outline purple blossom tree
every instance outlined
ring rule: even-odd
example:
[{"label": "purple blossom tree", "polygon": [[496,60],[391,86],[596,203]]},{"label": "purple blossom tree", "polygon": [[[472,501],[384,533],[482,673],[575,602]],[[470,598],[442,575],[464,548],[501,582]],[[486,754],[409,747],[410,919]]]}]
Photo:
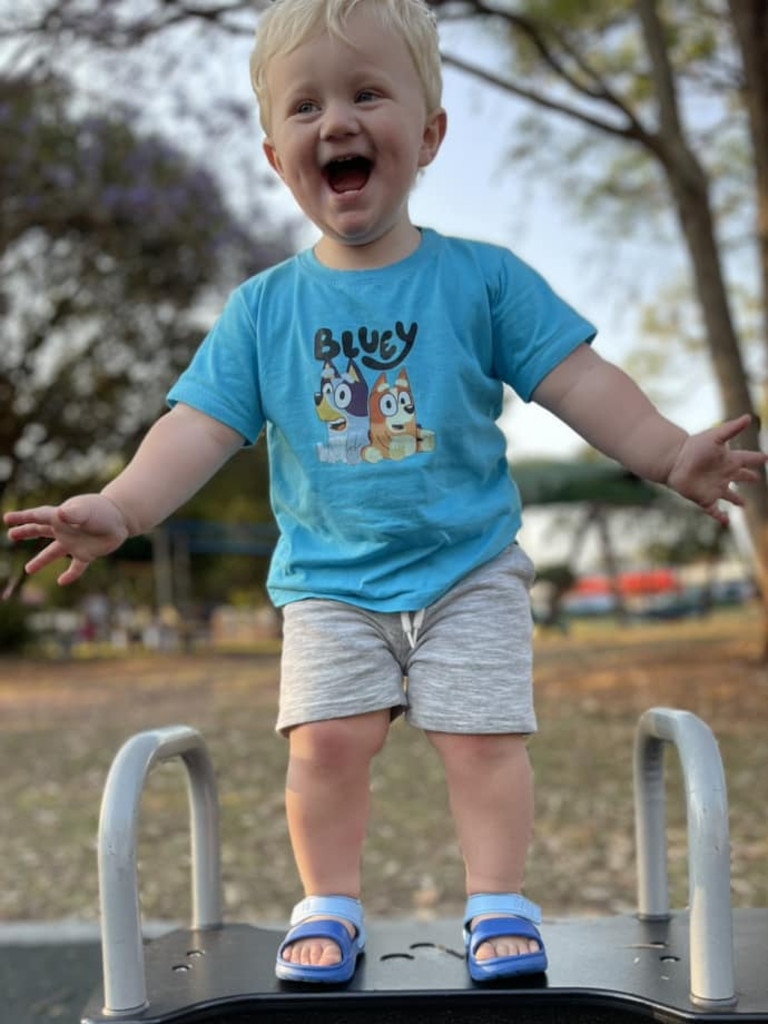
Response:
[{"label": "purple blossom tree", "polygon": [[124,110],[78,112],[78,99],[63,78],[29,75],[0,79],[0,491],[12,490],[14,499],[64,484],[68,490],[105,470],[105,460],[127,452],[163,407],[164,392],[199,342],[228,291],[243,278],[289,254],[290,232],[271,224],[262,205],[252,209],[246,228],[228,205],[215,177],[161,135],[141,133]]}]

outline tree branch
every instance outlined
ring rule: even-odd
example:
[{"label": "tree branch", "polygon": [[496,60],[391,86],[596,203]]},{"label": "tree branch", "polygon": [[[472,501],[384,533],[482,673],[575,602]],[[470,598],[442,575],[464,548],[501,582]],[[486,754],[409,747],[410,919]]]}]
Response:
[{"label": "tree branch", "polygon": [[244,34],[246,29],[237,19],[238,14],[252,17],[266,5],[267,0],[259,0],[255,3],[245,0],[197,5],[180,0],[164,0],[148,14],[132,16],[122,22],[116,17],[110,22],[107,12],[103,12],[101,19],[77,10],[70,0],[53,0],[46,9],[38,13],[36,19],[7,26],[0,25],[0,38],[12,39],[24,35],[32,37],[56,37],[65,32],[73,32],[81,39],[85,38],[107,48],[122,49],[181,24],[197,21],[214,25],[222,31],[233,35]]},{"label": "tree branch", "polygon": [[[635,114],[627,105],[608,85],[603,75],[592,66],[577,47],[573,45],[567,35],[560,31],[552,21],[538,22],[535,17],[524,16],[504,8],[499,8],[482,0],[466,0],[466,7],[470,9],[470,14],[464,9],[443,16],[445,20],[461,19],[478,15],[489,19],[493,18],[503,21],[515,33],[526,38],[536,51],[543,62],[555,75],[575,91],[591,100],[606,102],[615,107],[630,121],[636,121]],[[582,77],[575,74],[555,50],[560,50]],[[432,0],[433,6],[441,6],[444,0]]]},{"label": "tree branch", "polygon": [[659,129],[656,135],[658,146],[656,151],[670,176],[670,180],[701,196],[707,191],[705,172],[689,144],[680,113],[675,77],[664,35],[664,30],[657,7],[657,0],[636,0],[636,6],[651,67],[658,105]]},{"label": "tree branch", "polygon": [[[535,18],[523,16],[505,8],[499,8],[483,0],[467,0],[460,8],[441,10],[442,20],[461,20],[475,16],[502,21],[516,34],[525,38],[533,47],[546,67],[562,82],[589,102],[609,109],[617,116],[617,120],[599,116],[577,105],[546,95],[456,56],[443,52],[444,63],[472,75],[478,79],[553,112],[559,113],[605,133],[627,140],[638,142],[654,153],[658,152],[658,142],[654,133],[645,127],[629,104],[611,88],[603,75],[592,66],[564,34],[549,23],[540,25]],[[432,5],[440,9],[446,0],[432,0]]]},{"label": "tree branch", "polygon": [[555,99],[537,91],[523,86],[505,77],[471,63],[457,56],[443,52],[442,56],[444,64],[450,66],[469,74],[481,81],[533,103],[537,106],[579,121],[604,133],[628,140],[637,141],[650,148],[654,148],[654,139],[635,118],[622,107],[617,108],[619,112],[625,114],[627,121],[623,126],[606,119],[600,118],[574,105]]},{"label": "tree branch", "polygon": [[652,69],[658,102],[659,120],[662,133],[669,138],[682,138],[684,134],[680,114],[674,75],[670,62],[662,24],[658,14],[655,0],[635,0],[645,43]]}]

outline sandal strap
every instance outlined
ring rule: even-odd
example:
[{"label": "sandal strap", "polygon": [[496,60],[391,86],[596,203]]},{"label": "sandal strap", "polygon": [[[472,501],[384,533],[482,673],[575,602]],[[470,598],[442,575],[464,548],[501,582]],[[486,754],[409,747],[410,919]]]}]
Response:
[{"label": "sandal strap", "polygon": [[482,893],[469,896],[466,906],[464,921],[464,926],[467,930],[473,919],[480,915],[495,914],[519,917],[538,925],[542,920],[541,908],[536,904],[520,894],[510,893],[503,894],[491,893]]},{"label": "sandal strap", "polygon": [[322,896],[315,895],[306,897],[294,906],[289,922],[291,926],[298,925],[310,917],[324,917],[337,918],[350,922],[356,930],[359,949],[364,947],[366,938],[363,909],[360,900],[351,897],[338,895]]},{"label": "sandal strap", "polygon": [[[499,917],[485,919],[479,922],[467,937],[466,946],[473,957],[484,942],[492,941],[503,936],[512,935],[517,937],[534,939],[538,942],[541,949],[543,949],[543,942],[542,937],[536,925],[529,920],[521,917],[504,915]],[[535,954],[516,954],[516,958],[523,956],[539,955]]]},{"label": "sandal strap", "polygon": [[287,933],[280,947],[280,954],[286,946],[292,944],[301,939],[324,938],[330,938],[339,946],[342,953],[342,959],[346,958],[351,950],[354,942],[347,929],[341,922],[333,919],[317,919],[306,923],[302,923],[292,926]]}]

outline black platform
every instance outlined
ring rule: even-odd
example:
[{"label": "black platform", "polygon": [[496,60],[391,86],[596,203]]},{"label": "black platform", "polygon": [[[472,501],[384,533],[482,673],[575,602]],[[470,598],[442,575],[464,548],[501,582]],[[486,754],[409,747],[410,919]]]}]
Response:
[{"label": "black platform", "polygon": [[547,973],[492,987],[473,985],[466,972],[459,921],[370,925],[367,951],[352,982],[341,990],[283,984],[274,978],[274,958],[283,933],[237,923],[206,931],[179,930],[146,944],[146,969],[150,1006],[137,1013],[103,1016],[101,994],[95,995],[82,1017],[85,1024],[122,1021],[128,1024],[213,1024],[277,1022],[353,1024],[482,1024],[618,1024],[637,1021],[768,1021],[768,910],[735,910],[734,939],[737,1005],[697,1007],[690,1001],[689,922],[687,913],[675,913],[669,922],[640,922],[635,916],[546,920],[543,929],[551,966]]}]

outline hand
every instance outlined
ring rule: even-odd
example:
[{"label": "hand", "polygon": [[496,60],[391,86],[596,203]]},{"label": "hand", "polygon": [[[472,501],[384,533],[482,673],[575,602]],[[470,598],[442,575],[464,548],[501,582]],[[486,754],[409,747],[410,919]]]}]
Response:
[{"label": "hand", "polygon": [[756,482],[760,479],[760,472],[768,461],[768,455],[758,451],[733,450],[727,445],[750,425],[752,418],[747,414],[705,431],[687,437],[680,448],[666,482],[668,486],[695,503],[721,524],[727,525],[729,520],[726,511],[720,507],[719,502],[725,500],[736,506],[744,506],[744,500],[733,485]]},{"label": "hand", "polygon": [[25,565],[25,572],[34,574],[60,558],[72,558],[69,567],[57,578],[60,585],[73,583],[82,576],[90,562],[117,549],[129,537],[129,530],[123,513],[110,499],[98,494],[87,494],[74,497],[57,506],[45,506],[6,513],[3,518],[8,530],[8,538],[14,542],[44,538],[52,541]]}]

